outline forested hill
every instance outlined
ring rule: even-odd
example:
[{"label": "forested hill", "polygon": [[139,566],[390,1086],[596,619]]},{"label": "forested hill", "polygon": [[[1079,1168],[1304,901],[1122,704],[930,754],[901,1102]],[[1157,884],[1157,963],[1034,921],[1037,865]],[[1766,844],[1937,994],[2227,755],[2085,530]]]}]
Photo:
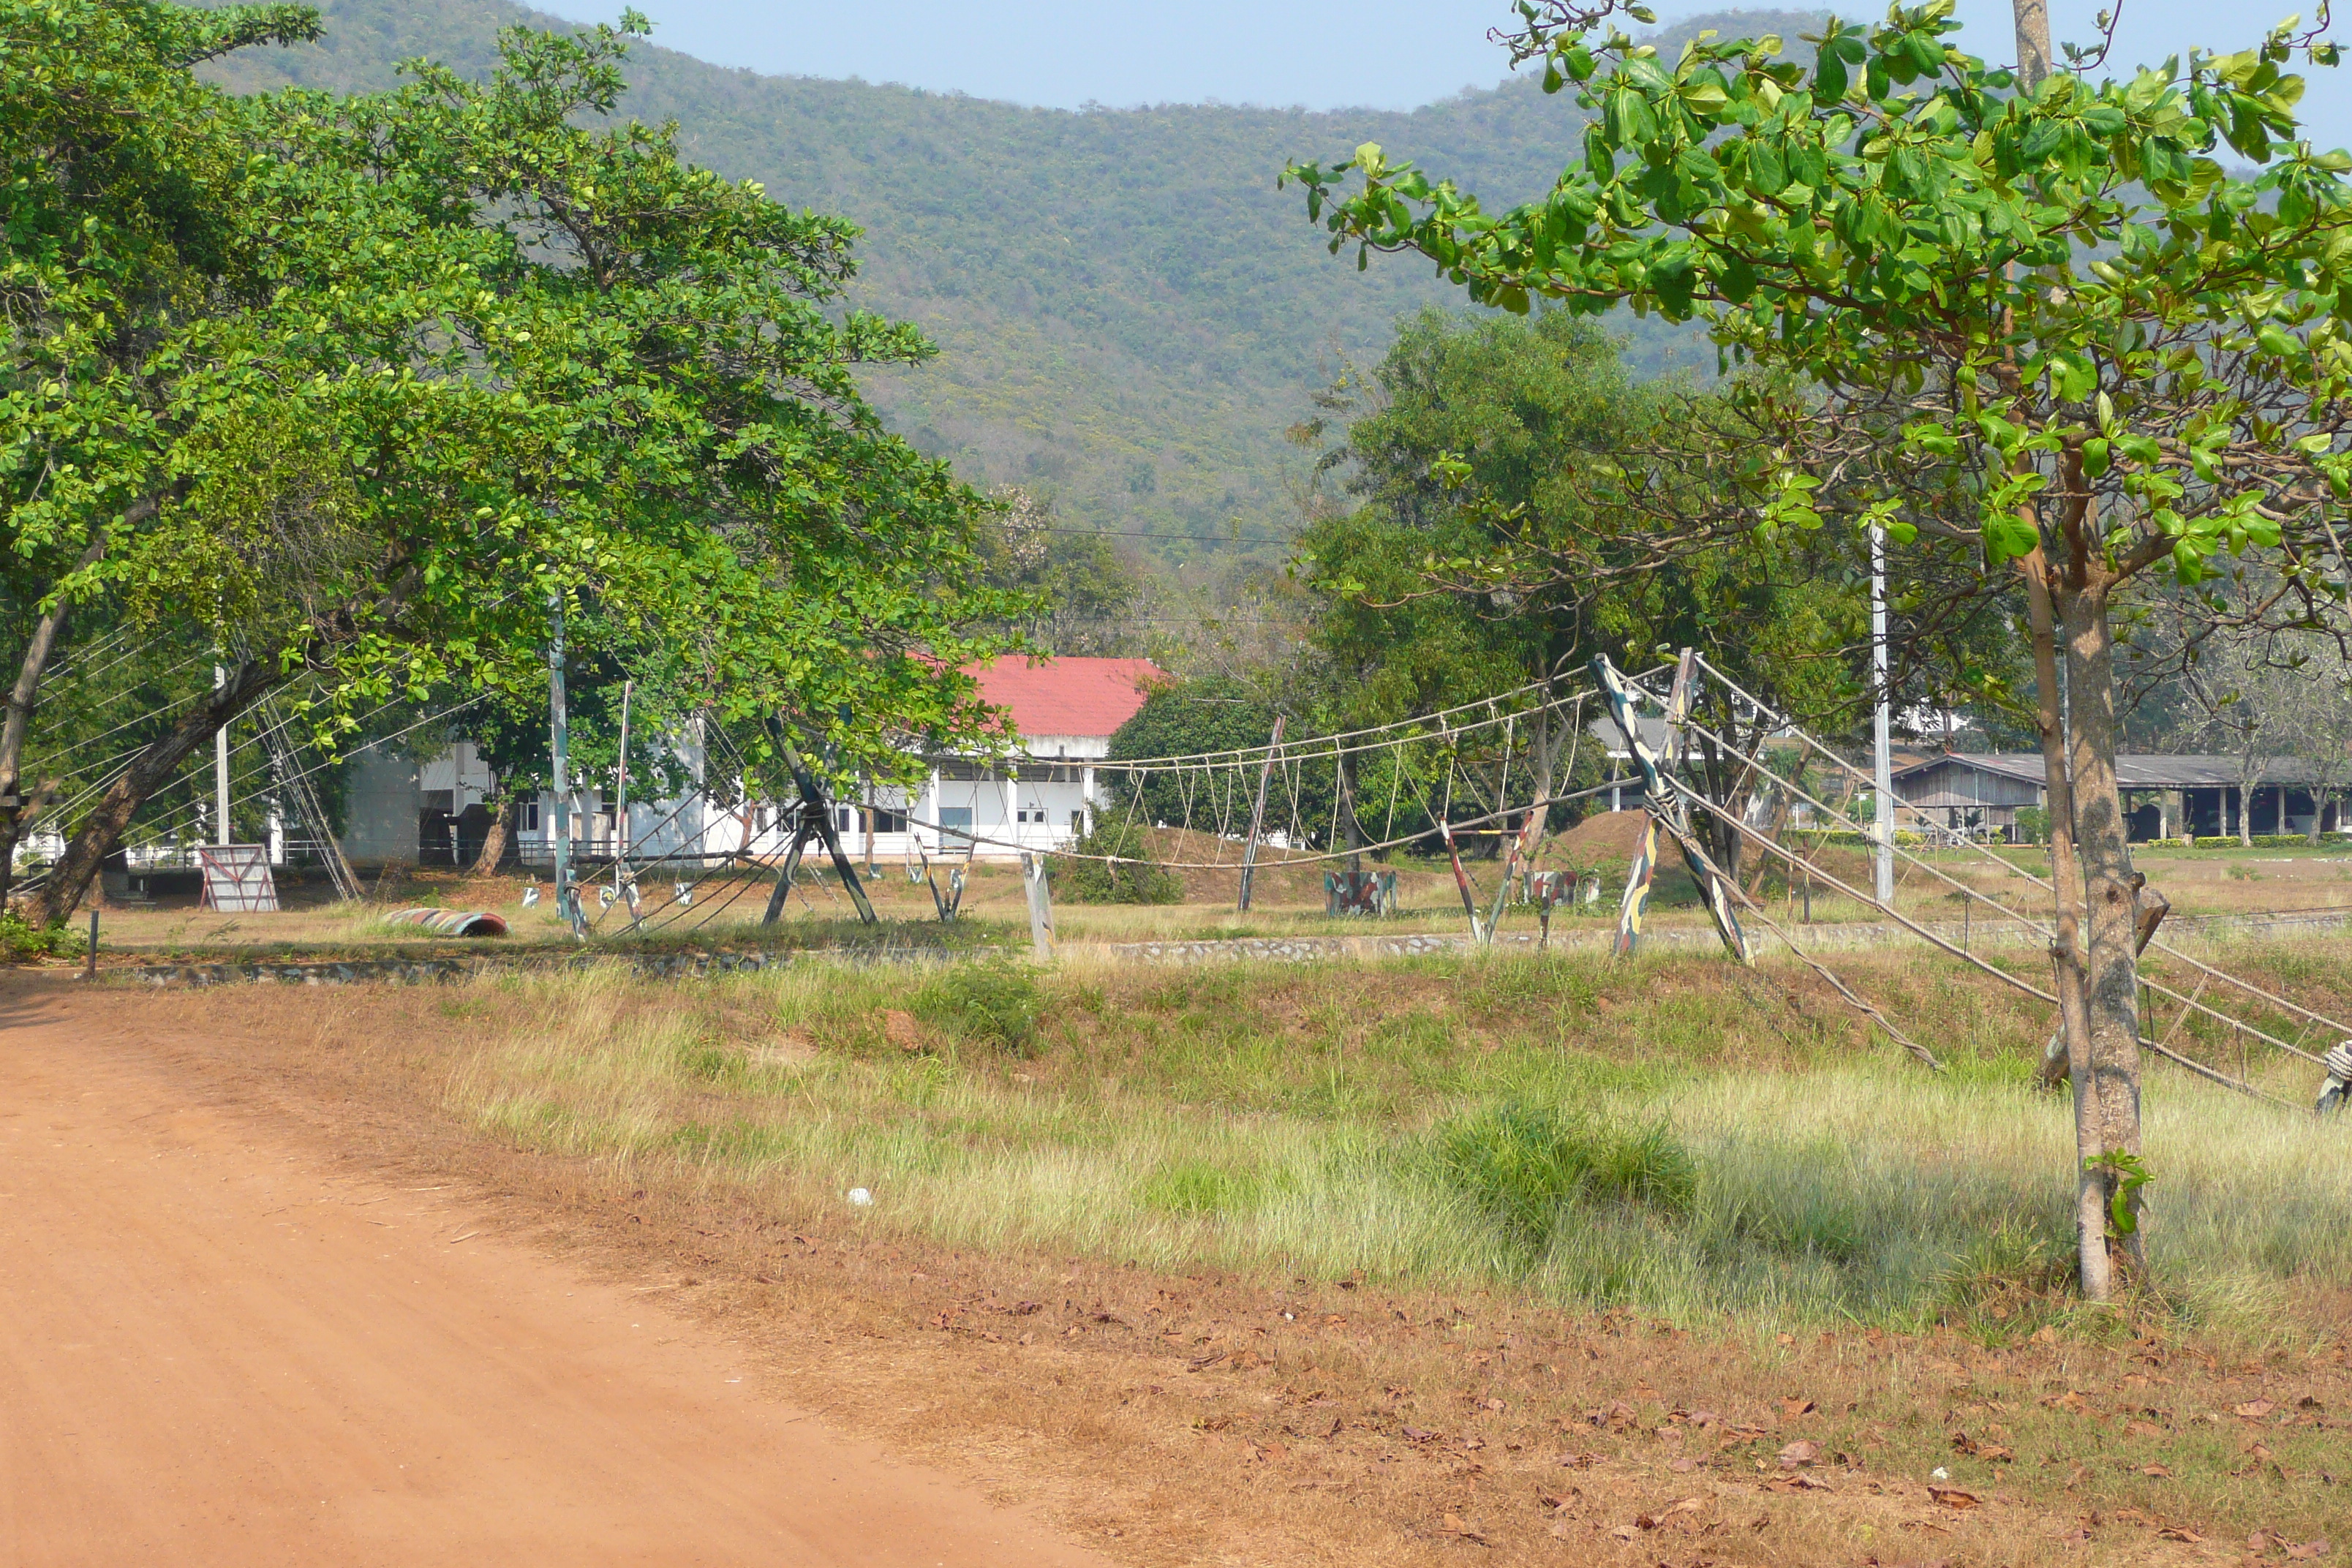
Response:
[{"label": "forested hill", "polygon": [[[1066,516],[1116,529],[1207,537],[1291,531],[1284,479],[1299,462],[1280,434],[1343,356],[1376,357],[1396,316],[1424,302],[1458,300],[1416,258],[1374,257],[1367,273],[1325,251],[1296,191],[1276,192],[1274,179],[1290,158],[1339,158],[1366,140],[1455,177],[1494,206],[1538,194],[1576,153],[1580,119],[1568,94],[1548,98],[1524,80],[1406,112],[1285,110],[1215,105],[1062,111],[850,81],[755,76],[641,44],[633,55],[627,113],[679,121],[686,153],[723,174],[761,180],[775,198],[846,215],[866,229],[856,302],[921,323],[944,351],[929,367],[876,376],[871,391],[898,429],[983,484],[1014,479],[1056,496]],[[390,85],[398,60],[429,54],[472,74],[491,59],[496,29],[521,19],[562,25],[494,0],[325,0],[326,41],[297,51],[255,51],[217,67],[218,79],[247,90],[290,83],[349,90]],[[1691,24],[1796,36],[1815,17],[1759,11]],[[1696,357],[1685,334],[1643,334],[1645,358]],[[1153,540],[1162,559],[1183,559],[1189,546]]]}]

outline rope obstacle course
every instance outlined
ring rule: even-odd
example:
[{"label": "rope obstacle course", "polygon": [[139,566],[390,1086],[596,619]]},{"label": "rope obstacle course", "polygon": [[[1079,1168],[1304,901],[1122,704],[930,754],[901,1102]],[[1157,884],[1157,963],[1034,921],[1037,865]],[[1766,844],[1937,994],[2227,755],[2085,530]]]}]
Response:
[{"label": "rope obstacle course", "polygon": [[[1645,820],[1622,896],[1612,951],[1623,959],[1638,952],[1663,845],[1670,842],[1691,873],[1718,936],[1736,963],[1752,966],[1756,953],[1743,920],[1775,938],[1868,1022],[1927,1066],[1939,1066],[1934,1055],[1815,955],[1709,855],[1696,825],[1710,819],[1811,889],[1816,881],[2010,988],[2054,1009],[2055,994],[1979,957],[1801,854],[1683,778],[1680,764],[1695,739],[1767,782],[1779,805],[1803,802],[1824,826],[1874,837],[1849,809],[1871,781],[1854,763],[1743,688],[1695,649],[1634,677],[1596,658],[1590,685],[1544,680],[1424,716],[1298,740],[1275,732],[1263,746],[1097,763],[1114,798],[1100,809],[1133,826],[1154,784],[1173,784],[1185,843],[1199,843],[1206,816],[1213,858],[1161,859],[1033,844],[864,802],[907,823],[908,882],[928,886],[939,920],[957,919],[968,884],[967,865],[949,858],[946,889],[919,837],[1005,850],[1021,862],[1036,952],[1051,952],[1050,861],[1057,858],[1120,866],[1239,872],[1244,910],[1263,862],[1269,805],[1287,806],[1280,866],[1350,864],[1326,876],[1337,907],[1380,909],[1377,880],[1360,888],[1362,857],[1437,842],[1449,860],[1473,942],[1492,943],[1517,888],[1538,919],[1544,948],[1557,904],[1597,898],[1597,881],[1532,865],[1549,809],[1638,786]],[[616,845],[611,889],[592,919],[575,900],[583,939],[604,936],[614,909],[625,911],[628,934],[700,930],[723,917],[761,879],[738,879],[716,898],[697,898],[697,884],[715,871],[776,869],[760,923],[772,926],[802,886],[804,852],[821,847],[859,921],[878,920],[835,824],[835,802],[796,751],[786,750],[797,795],[777,812],[786,843],[782,858],[752,851],[747,804],[743,842],[721,850],[709,842],[727,818],[708,819],[660,854],[634,858]],[[2171,1026],[2140,1047],[2207,1081],[2278,1106],[2294,1103],[2175,1049],[2170,1041],[2191,1016],[2322,1069],[2321,1110],[2352,1100],[2352,1027],[2185,952],[2158,935],[2168,902],[2142,889],[2139,946],[2198,974],[2190,993],[2143,973],[2145,990],[2179,1006]],[[1633,773],[1579,790],[1552,789],[1549,761],[1510,793],[1522,727],[1561,725],[1572,771],[1588,707],[1597,697],[1626,741]],[[330,876],[347,899],[360,885],[338,852],[310,779],[330,763],[295,766],[291,717],[270,704],[236,752],[262,749],[279,793],[327,853]],[[1708,679],[1770,726],[1769,736],[1826,763],[1845,786],[1835,805],[1699,718],[1699,691]],[[2052,928],[1897,842],[1893,856],[1963,900],[2046,945]],[[1485,899],[1461,853],[1461,837],[1492,835],[1505,865],[1495,897]],[[2297,1038],[2284,1038],[2217,1005],[2227,992],[2300,1020]],[[1963,838],[1959,846],[2045,896],[2052,884],[1979,842]],[[1353,777],[1383,763],[1388,799],[1374,830]],[[406,725],[388,741],[455,717],[474,704],[461,701]],[[1328,775],[1331,813],[1309,827],[1306,805]],[[701,797],[683,794],[640,839],[653,838]],[[705,727],[742,777],[751,773],[721,725]],[[107,759],[78,799],[103,791],[126,759]],[[646,878],[671,879],[667,907],[655,907],[640,889]],[[1643,709],[1663,715],[1663,748],[1643,739]],[[1423,820],[1397,830],[1408,787]],[[110,647],[91,650],[86,662],[132,658]],[[2302,1043],[2315,1026],[2337,1037],[2323,1047]],[[204,809],[190,800],[164,826]]]}]

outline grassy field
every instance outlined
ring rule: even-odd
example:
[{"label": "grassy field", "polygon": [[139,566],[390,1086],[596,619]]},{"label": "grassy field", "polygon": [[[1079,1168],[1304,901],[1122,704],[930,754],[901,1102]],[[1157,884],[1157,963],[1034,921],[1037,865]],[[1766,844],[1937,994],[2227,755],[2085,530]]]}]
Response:
[{"label": "grassy field", "polygon": [[[1486,1560],[1694,1564],[2164,1563],[2310,1553],[2337,1522],[2352,1370],[2341,1325],[2352,1300],[2352,1128],[2252,1104],[2157,1067],[2147,1083],[2152,1282],[2116,1310],[2086,1309],[2069,1287],[2070,1115],[2027,1084],[2042,1010],[1953,963],[1886,950],[1843,954],[1839,969],[1951,1064],[1935,1076],[1865,1032],[1824,984],[1783,960],[1743,971],[1702,950],[1617,966],[1592,955],[1475,953],[1315,965],[830,962],[668,984],[609,969],[425,986],[124,994],[131,1026],[174,1030],[273,1098],[310,1103],[340,1149],[387,1151],[422,1183],[464,1180],[537,1232],[582,1247],[770,1355],[794,1393],[912,1453],[984,1468],[1125,1561],[1421,1564],[1460,1552]],[[2231,968],[2343,1016],[2352,983],[2332,938],[2208,947]],[[2254,1064],[2266,1088],[2307,1101],[2310,1069]],[[2217,1058],[2228,1042],[2189,1026],[2175,1039]]]},{"label": "grassy field", "polygon": [[[440,1003],[488,1043],[452,1076],[450,1102],[482,1126],[534,1149],[704,1170],[759,1187],[782,1213],[824,1213],[856,1186],[875,1195],[864,1223],[951,1246],[1075,1251],[1164,1271],[1206,1267],[1453,1284],[1509,1284],[1562,1302],[1696,1319],[1730,1313],[1765,1334],[1852,1321],[1906,1330],[1947,1321],[1997,1341],[2074,1311],[2064,1289],[2072,1129],[2063,1103],[2029,1087],[2027,1059],[2043,1027],[2030,1011],[1969,977],[1877,957],[1848,969],[1951,1063],[1938,1077],[1870,1042],[1811,976],[1770,967],[1745,975],[1709,959],[1648,963],[1626,972],[1579,955],[1549,960],[1466,957],[1307,971],[1238,964],[1173,973],[1118,966],[807,969],[729,981],[703,995],[650,988],[618,975],[488,981]],[[2147,1088],[2154,1247],[2167,1313],[2185,1324],[2267,1332],[2305,1285],[2352,1289],[2352,1138],[2162,1073]],[[2293,1063],[2257,1076],[2305,1100],[2310,1070]],[[2304,969],[2288,947],[2266,954],[2265,970]]]}]

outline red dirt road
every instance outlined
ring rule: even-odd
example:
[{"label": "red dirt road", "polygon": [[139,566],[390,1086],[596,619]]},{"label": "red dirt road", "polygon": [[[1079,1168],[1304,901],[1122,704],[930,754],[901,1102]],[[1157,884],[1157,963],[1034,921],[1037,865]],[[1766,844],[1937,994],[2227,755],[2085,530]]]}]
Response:
[{"label": "red dirt road", "polygon": [[11,986],[0,999],[0,1564],[658,1564],[1094,1565],[1102,1560],[937,1472],[901,1465],[769,1399],[729,1345],[615,1286],[597,1284],[530,1250],[472,1233],[466,1208],[434,1193],[342,1175],[257,1118],[209,1104],[157,1045],[107,1022],[104,993],[69,999]]}]

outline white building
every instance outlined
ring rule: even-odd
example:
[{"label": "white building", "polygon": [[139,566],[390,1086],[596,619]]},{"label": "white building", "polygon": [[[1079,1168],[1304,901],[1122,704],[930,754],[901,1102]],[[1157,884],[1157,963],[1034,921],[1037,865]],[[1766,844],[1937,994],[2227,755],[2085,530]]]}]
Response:
[{"label": "white building", "polygon": [[[1097,795],[1097,764],[1107,757],[1111,735],[1141,707],[1150,688],[1168,677],[1147,658],[1062,658],[1034,665],[1005,660],[973,671],[983,700],[1004,712],[1019,738],[1020,760],[1006,765],[956,756],[928,757],[929,780],[915,790],[877,789],[868,800],[844,800],[835,807],[844,848],[854,857],[1011,859],[1025,849],[1066,847],[1090,830]],[[406,860],[445,865],[455,862],[469,865],[488,829],[496,780],[468,743],[461,742],[423,763],[368,749],[356,754],[349,785],[345,849],[355,861]],[[781,858],[790,845],[783,815],[772,802],[728,805],[702,793],[647,801],[631,795],[625,848],[632,862],[675,856]],[[573,790],[570,831],[575,853],[590,860],[610,858],[620,847],[608,779]],[[552,859],[555,811],[551,791],[518,805],[511,830],[525,865],[546,865]],[[698,779],[710,764],[698,736],[678,742],[678,754]]]}]

